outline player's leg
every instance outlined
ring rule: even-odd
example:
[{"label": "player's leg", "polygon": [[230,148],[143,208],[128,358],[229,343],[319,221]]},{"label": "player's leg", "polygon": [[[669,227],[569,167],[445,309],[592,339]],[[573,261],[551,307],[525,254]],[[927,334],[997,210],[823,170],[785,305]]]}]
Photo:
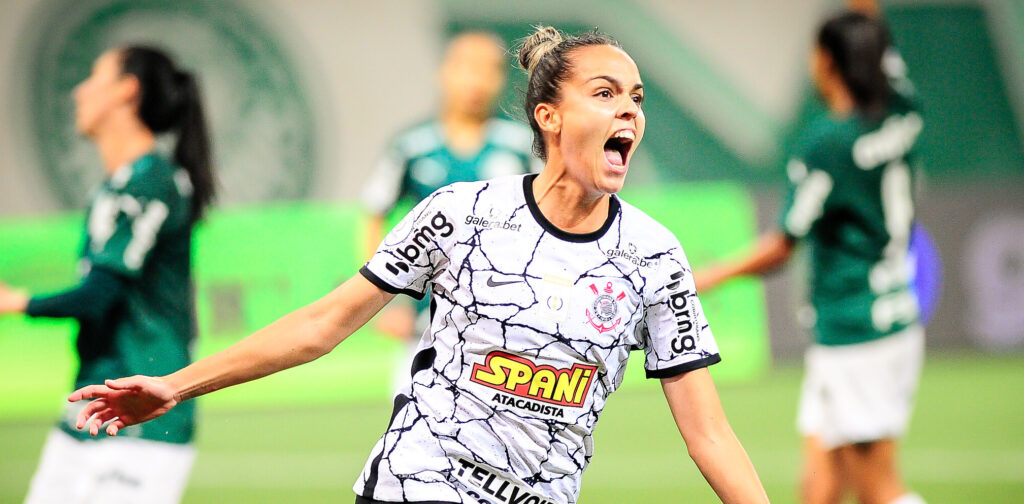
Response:
[{"label": "player's leg", "polygon": [[73,438],[59,429],[54,429],[50,433],[45,444],[38,467],[31,481],[25,504],[38,504],[65,503],[70,504],[83,503],[91,485],[94,480],[93,465],[88,463],[90,451],[96,443],[87,443]]},{"label": "player's leg", "polygon": [[888,504],[907,493],[898,473],[897,458],[897,444],[895,440],[880,440],[878,441],[845,445],[835,450],[842,461],[842,466],[854,493],[862,504]]},{"label": "player's leg", "polygon": [[924,349],[923,330],[916,326],[897,334],[871,342],[838,348],[830,351],[831,366],[827,387],[830,398],[824,439],[827,445],[835,446],[840,456],[843,479],[863,504],[921,503],[920,497],[908,493],[899,473],[898,462],[898,441],[906,431],[919,378]]},{"label": "player's leg", "polygon": [[843,484],[839,453],[835,450],[826,450],[818,436],[804,436],[803,457],[803,466],[801,478],[801,501],[805,504],[838,504],[842,498]]},{"label": "player's leg", "polygon": [[817,346],[812,346],[805,354],[805,370],[797,418],[797,427],[803,438],[803,465],[800,482],[801,501],[805,504],[838,504],[842,496],[843,486],[838,455],[827,447],[822,440],[822,435],[826,430],[827,396],[825,386],[827,382],[825,375],[829,368],[826,352]]},{"label": "player's leg", "polygon": [[143,502],[155,504],[176,504],[181,501],[195,457],[195,450],[192,445],[167,443],[137,439],[121,439],[115,438],[102,441],[104,452],[93,462],[104,468],[99,474],[90,502],[101,503],[124,503]]}]

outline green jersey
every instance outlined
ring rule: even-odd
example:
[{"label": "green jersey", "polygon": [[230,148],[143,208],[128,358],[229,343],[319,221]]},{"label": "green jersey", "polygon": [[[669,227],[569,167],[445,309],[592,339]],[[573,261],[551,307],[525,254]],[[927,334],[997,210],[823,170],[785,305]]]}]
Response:
[{"label": "green jersey", "polygon": [[384,215],[391,211],[399,200],[409,199],[414,205],[442,187],[457,182],[485,180],[508,175],[519,175],[539,170],[542,166],[532,154],[532,132],[525,125],[504,119],[494,118],[488,120],[483,146],[476,153],[465,155],[452,151],[447,144],[442,125],[437,121],[431,121],[413,127],[399,134],[386,151],[364,191],[363,204],[374,214]]},{"label": "green jersey", "polygon": [[791,184],[781,222],[784,232],[794,239],[803,239],[809,246],[811,258],[811,302],[816,314],[814,330],[815,342],[825,345],[853,344],[877,339],[897,332],[918,321],[918,302],[909,287],[908,248],[913,217],[913,173],[910,166],[915,142],[922,128],[922,120],[909,100],[895,93],[894,98],[883,117],[871,119],[855,114],[846,117],[824,116],[810,124],[798,142],[787,169]]},{"label": "green jersey", "polygon": [[[191,346],[196,334],[193,288],[190,271],[192,221],[191,216],[191,184],[187,173],[153,152],[126,165],[105,180],[94,194],[89,208],[81,259],[83,275],[93,268],[102,268],[127,280],[124,299],[99,322],[81,321],[76,345],[80,362],[74,388],[103,383],[105,379],[139,374],[157,376],[168,374],[190,364]],[[178,406],[160,418],[121,430],[119,435],[175,443],[187,443],[193,439],[195,405],[190,401]],[[74,418],[64,418],[59,425],[66,432],[82,440],[90,436],[74,428]]]}]

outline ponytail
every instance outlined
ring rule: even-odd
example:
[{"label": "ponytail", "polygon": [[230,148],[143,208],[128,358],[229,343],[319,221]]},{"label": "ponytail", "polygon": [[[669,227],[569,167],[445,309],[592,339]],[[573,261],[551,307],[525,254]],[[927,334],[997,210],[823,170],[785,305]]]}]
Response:
[{"label": "ponytail", "polygon": [[188,172],[193,188],[191,203],[193,221],[200,221],[206,207],[211,203],[215,194],[215,182],[212,170],[209,138],[203,109],[197,84],[193,75],[186,73],[178,73],[179,91],[182,98],[182,109],[177,124],[178,138],[174,150],[174,161]]},{"label": "ponytail", "polygon": [[193,74],[177,69],[171,59],[161,50],[142,46],[129,46],[121,50],[122,72],[136,77],[140,83],[139,118],[154,133],[173,131],[177,133],[177,139],[173,154],[174,162],[188,173],[193,190],[191,198],[191,218],[193,222],[200,220],[215,195],[215,181],[211,164],[210,142],[198,86]]}]

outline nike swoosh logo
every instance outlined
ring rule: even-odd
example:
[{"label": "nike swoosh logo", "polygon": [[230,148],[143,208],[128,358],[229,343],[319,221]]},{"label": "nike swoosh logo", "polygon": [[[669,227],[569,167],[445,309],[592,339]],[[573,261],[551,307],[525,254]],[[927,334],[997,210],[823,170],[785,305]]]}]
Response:
[{"label": "nike swoosh logo", "polygon": [[494,281],[493,277],[489,277],[486,282],[487,287],[495,287],[507,285],[517,283],[521,283],[521,280],[507,281]]}]

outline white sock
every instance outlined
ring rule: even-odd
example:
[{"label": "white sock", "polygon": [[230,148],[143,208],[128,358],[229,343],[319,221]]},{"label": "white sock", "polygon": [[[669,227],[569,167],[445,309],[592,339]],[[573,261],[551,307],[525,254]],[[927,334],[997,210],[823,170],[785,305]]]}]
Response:
[{"label": "white sock", "polygon": [[921,498],[918,494],[914,493],[907,493],[903,495],[890,502],[890,504],[926,504],[923,498]]}]

